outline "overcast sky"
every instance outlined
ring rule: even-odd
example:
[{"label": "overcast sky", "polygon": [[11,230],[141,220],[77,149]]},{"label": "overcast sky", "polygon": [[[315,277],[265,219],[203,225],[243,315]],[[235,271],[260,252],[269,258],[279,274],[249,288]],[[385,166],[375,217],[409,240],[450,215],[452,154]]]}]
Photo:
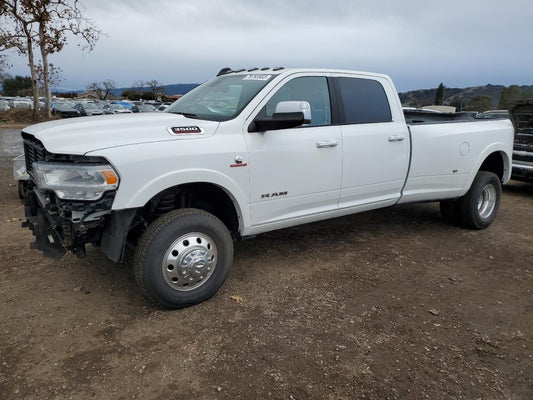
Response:
[{"label": "overcast sky", "polygon": [[[478,86],[488,84],[533,84],[533,0],[453,0],[439,1],[417,0],[113,0],[82,0],[86,14],[105,33],[92,52],[82,52],[74,41],[61,53],[50,57],[50,61],[63,69],[63,80],[59,86],[65,89],[84,89],[91,82],[113,79],[119,87],[130,87],[134,81],[155,79],[164,84],[181,83],[199,83],[211,78],[223,67],[241,68],[272,66],[341,68],[385,73],[392,76],[399,91],[435,87],[441,82],[450,87]],[[9,59],[14,66],[8,73],[30,75],[26,60],[13,56]]]}]

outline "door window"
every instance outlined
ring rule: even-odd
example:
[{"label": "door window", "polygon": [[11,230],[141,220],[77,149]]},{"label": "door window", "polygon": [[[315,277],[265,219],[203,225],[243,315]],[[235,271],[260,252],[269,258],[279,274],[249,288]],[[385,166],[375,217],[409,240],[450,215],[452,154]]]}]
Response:
[{"label": "door window", "polygon": [[382,85],[378,81],[370,79],[352,78],[341,77],[337,79],[340,90],[343,106],[345,123],[352,124],[358,124],[388,122],[392,121],[390,108],[386,94]]},{"label": "door window", "polygon": [[274,95],[267,103],[259,115],[270,117],[272,116],[278,103],[284,101],[308,101],[311,107],[311,126],[331,125],[331,111],[329,93],[327,81],[326,77],[300,77],[292,80],[287,83],[281,88]]}]

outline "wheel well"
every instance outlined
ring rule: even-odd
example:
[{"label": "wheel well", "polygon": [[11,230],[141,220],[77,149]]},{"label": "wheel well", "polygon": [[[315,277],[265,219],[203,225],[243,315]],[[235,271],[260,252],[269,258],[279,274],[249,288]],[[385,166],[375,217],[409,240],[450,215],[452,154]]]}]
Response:
[{"label": "wheel well", "polygon": [[197,208],[208,212],[214,215],[224,223],[234,238],[238,237],[239,233],[239,224],[237,212],[232,200],[225,190],[218,186],[210,183],[195,183],[181,185],[169,188],[158,194],[148,201],[143,209],[144,219],[149,223],[168,212],[180,208]]},{"label": "wheel well", "polygon": [[479,170],[482,171],[486,171],[495,173],[499,178],[501,180],[503,180],[504,172],[504,161],[502,155],[498,152],[494,152],[487,157],[482,164]]}]

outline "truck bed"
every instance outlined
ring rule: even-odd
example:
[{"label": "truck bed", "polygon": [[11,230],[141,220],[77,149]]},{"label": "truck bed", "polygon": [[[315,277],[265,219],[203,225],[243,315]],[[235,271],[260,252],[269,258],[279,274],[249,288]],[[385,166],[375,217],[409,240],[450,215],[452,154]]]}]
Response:
[{"label": "truck bed", "polygon": [[474,117],[475,113],[469,112],[448,113],[436,112],[421,110],[403,110],[405,118],[407,124],[412,125],[443,123],[473,121],[476,119]]}]

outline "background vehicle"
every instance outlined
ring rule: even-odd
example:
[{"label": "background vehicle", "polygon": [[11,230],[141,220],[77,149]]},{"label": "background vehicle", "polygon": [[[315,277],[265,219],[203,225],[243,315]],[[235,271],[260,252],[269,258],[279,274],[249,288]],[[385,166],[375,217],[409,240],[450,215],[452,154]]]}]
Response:
[{"label": "background vehicle", "polygon": [[9,102],[10,101],[4,100],[0,100],[0,111],[6,111],[10,109]]},{"label": "background vehicle", "polygon": [[523,181],[533,182],[533,99],[518,102],[511,110],[512,120],[516,130],[516,134],[514,142],[512,173],[512,179]]},{"label": "background vehicle", "polygon": [[105,105],[105,109],[109,111],[114,114],[132,113],[133,112],[129,109],[126,109],[125,107],[120,104],[110,104],[106,106]]},{"label": "background vehicle", "polygon": [[195,304],[212,296],[223,284],[233,260],[233,240],[291,226],[409,202],[439,201],[445,221],[473,229],[486,229],[497,217],[502,187],[510,178],[514,128],[509,120],[480,121],[459,119],[446,113],[404,115],[395,86],[387,75],[350,71],[275,68],[262,70],[221,71],[220,76],[192,90],[161,113],[136,114],[126,118],[107,118],[42,124],[24,128],[23,135],[29,180],[25,201],[28,223],[37,239],[33,246],[49,256],[60,257],[68,250],[83,257],[86,243],[97,244],[112,261],[121,261],[127,242],[136,248],[134,273],[143,295],[163,307],[174,308]]},{"label": "background vehicle", "polygon": [[110,103],[111,104],[118,104],[131,111],[135,112],[137,112],[133,110],[136,109],[136,105],[133,103],[129,101],[125,100],[117,101],[119,100],[115,100]]},{"label": "background vehicle", "polygon": [[74,108],[78,110],[82,116],[89,116],[102,115],[104,114],[103,110],[93,103],[75,103]]},{"label": "background vehicle", "polygon": [[33,109],[33,103],[29,101],[19,100],[14,100],[9,102],[9,106],[10,108],[27,109]]},{"label": "background vehicle", "polygon": [[143,113],[144,112],[155,112],[159,111],[152,105],[148,104],[142,104],[137,106],[139,112]]},{"label": "background vehicle", "polygon": [[80,111],[72,107],[68,104],[67,103],[55,102],[54,104],[53,102],[52,113],[54,115],[59,116],[62,118],[78,117],[81,115]]},{"label": "background vehicle", "polygon": [[109,115],[113,114],[113,112],[109,106],[109,104],[105,103],[107,104],[99,104],[97,105],[101,108],[105,115]]}]

